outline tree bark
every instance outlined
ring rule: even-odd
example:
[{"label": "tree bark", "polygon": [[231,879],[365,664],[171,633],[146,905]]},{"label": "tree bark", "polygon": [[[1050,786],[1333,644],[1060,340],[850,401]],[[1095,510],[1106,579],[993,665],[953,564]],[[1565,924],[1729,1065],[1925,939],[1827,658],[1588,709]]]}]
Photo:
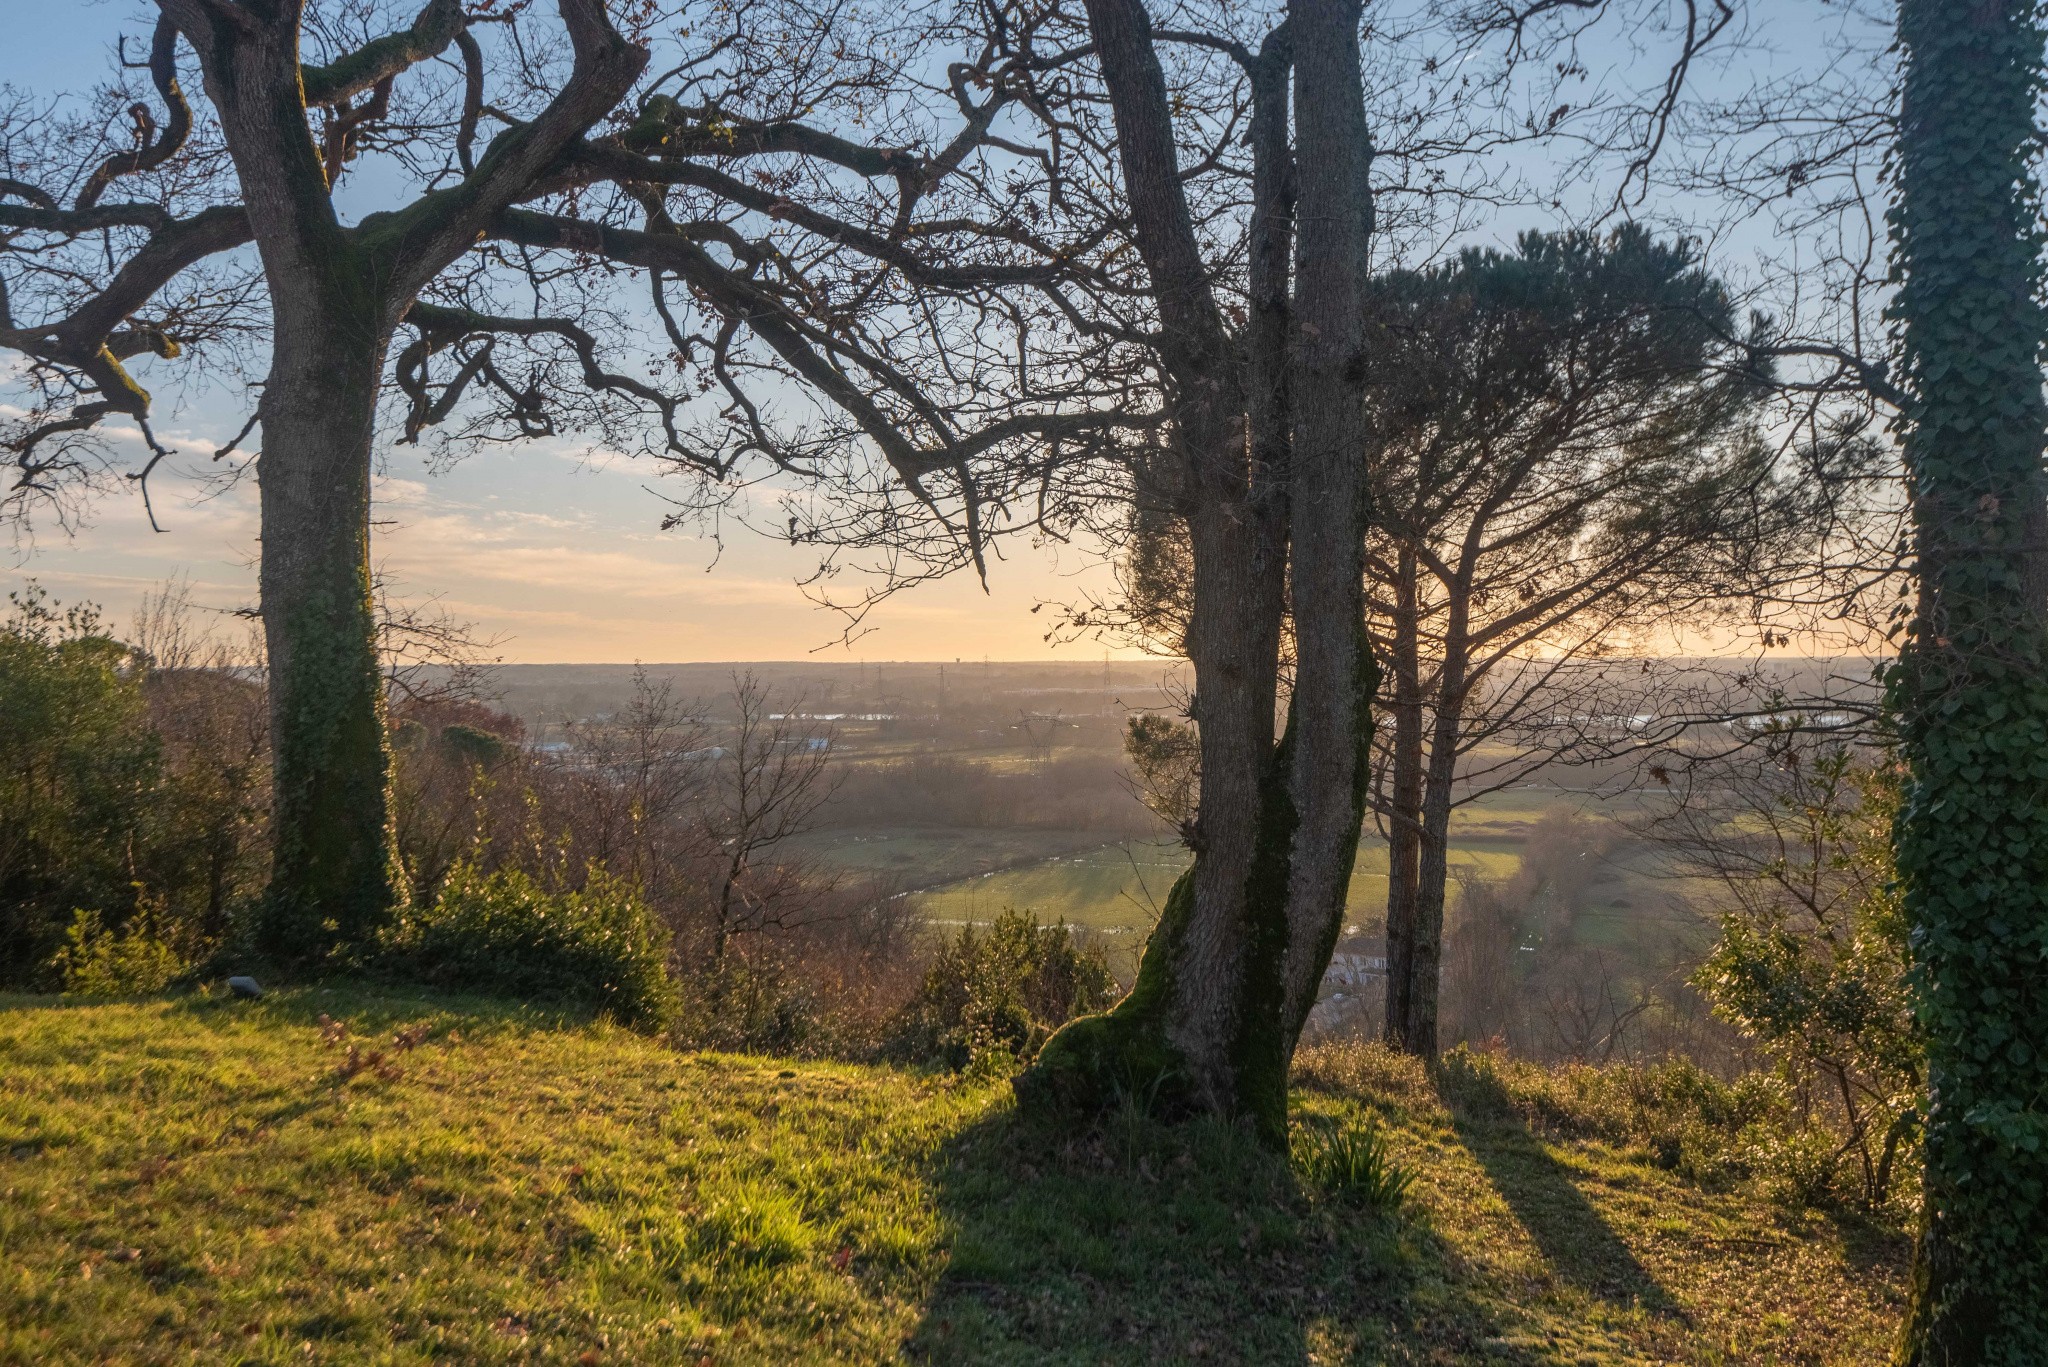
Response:
[{"label": "tree bark", "polygon": [[299,317],[280,316],[269,384],[261,406],[264,435],[259,473],[263,546],[259,580],[268,663],[273,765],[273,869],[260,944],[270,955],[288,963],[317,963],[343,947],[366,945],[404,897],[388,803],[389,758],[370,580],[369,527],[372,438],[384,340],[369,319],[353,329],[332,311]]},{"label": "tree bark", "polygon": [[1923,1218],[1909,1308],[1895,1360],[1913,1367],[2048,1361],[2048,1011],[2048,806],[2041,798],[2048,765],[2048,479],[2042,467],[2048,427],[2040,370],[2048,319],[2044,314],[2037,111],[2045,76],[2040,8],[2020,0],[1901,0],[1896,14],[1903,59],[1893,237],[1906,397],[1901,426],[1920,597],[1892,681],[1908,781],[1897,828],[1897,863],[1911,935],[1917,1015],[1928,1067]]},{"label": "tree bark", "polygon": [[1416,891],[1419,877],[1424,748],[1423,706],[1421,693],[1416,586],[1417,563],[1413,550],[1403,547],[1396,569],[1392,651],[1393,697],[1393,731],[1388,800],[1389,887],[1386,908],[1386,989],[1384,1036],[1390,1045],[1404,1048],[1413,994]]},{"label": "tree bark", "polygon": [[1432,1061],[1439,1053],[1439,1003],[1447,880],[1448,833],[1462,704],[1460,696],[1440,694],[1431,732],[1418,817],[1410,990],[1401,1042],[1407,1052]]},{"label": "tree bark", "polygon": [[1295,301],[1294,442],[1290,472],[1291,588],[1296,651],[1291,796],[1298,818],[1289,870],[1280,1078],[1320,986],[1343,925],[1367,793],[1372,661],[1363,637],[1363,463],[1367,452],[1365,295],[1372,216],[1369,141],[1362,88],[1358,6],[1350,0],[1292,0],[1288,20],[1295,44],[1297,159],[1302,168]]},{"label": "tree bark", "polygon": [[1244,1113],[1248,975],[1254,968],[1249,890],[1274,754],[1278,643],[1284,606],[1285,523],[1270,472],[1252,460],[1245,359],[1227,332],[1213,296],[1179,171],[1165,82],[1141,0],[1088,0],[1089,20],[1118,132],[1118,152],[1140,253],[1146,263],[1161,324],[1160,358],[1169,383],[1194,581],[1186,648],[1194,671],[1202,778],[1192,866],[1172,889],[1131,991],[1110,1013],[1074,1021],[1054,1036],[1015,1086],[1022,1105],[1100,1111],[1121,1094],[1141,1090],[1166,1112],[1203,1110],[1235,1118]]},{"label": "tree bark", "polygon": [[375,407],[386,349],[401,312],[378,290],[378,274],[334,214],[324,168],[307,132],[299,69],[297,8],[234,20],[186,0],[164,5],[200,54],[209,96],[219,112],[269,287],[273,316],[272,361],[259,411],[262,421],[260,594],[268,660],[273,774],[273,873],[257,942],[286,964],[317,963],[345,946],[363,946],[403,897],[388,799],[389,762],[370,583],[369,506]]},{"label": "tree bark", "polygon": [[[1141,0],[1088,0],[1090,22],[1116,122],[1127,196],[1161,320],[1160,357],[1171,389],[1194,574],[1187,651],[1195,672],[1202,773],[1193,867],[1175,884],[1130,994],[1109,1013],[1073,1022],[1053,1037],[1015,1087],[1022,1105],[1097,1111],[1120,1095],[1141,1091],[1163,1110],[1202,1110],[1248,1121],[1268,1145],[1286,1145],[1286,1079],[1294,1044],[1334,944],[1362,809],[1358,471],[1364,428],[1360,369],[1365,143],[1354,5],[1314,3],[1305,23],[1332,50],[1302,88],[1318,150],[1337,159],[1317,166],[1317,269],[1298,297],[1328,326],[1307,348],[1284,346],[1290,313],[1287,280],[1295,169],[1286,134],[1285,81],[1296,20],[1267,41],[1254,64],[1252,314],[1240,347],[1222,326],[1179,175],[1165,85]],[[1313,660],[1294,690],[1287,737],[1274,743],[1279,648],[1286,601],[1289,520],[1301,506],[1288,496],[1305,377],[1315,411],[1307,422],[1323,454],[1308,489],[1321,503],[1307,524],[1315,541],[1305,589],[1297,566],[1297,622],[1307,593]],[[1297,804],[1312,803],[1318,847],[1339,863],[1295,890]],[[1297,769],[1295,733],[1312,729],[1311,758]]]},{"label": "tree bark", "polygon": [[612,108],[646,63],[646,51],[626,41],[611,24],[601,0],[557,0],[575,59],[570,77],[536,117],[503,132],[473,173],[399,210],[344,229],[335,211],[327,167],[310,133],[306,90],[365,88],[392,62],[398,70],[448,46],[463,23],[459,6],[432,4],[400,42],[368,45],[345,67],[300,70],[301,4],[224,5],[208,0],[158,0],[199,56],[268,284],[274,332],[272,362],[261,404],[262,611],[268,655],[273,763],[273,872],[258,943],[285,963],[310,964],[365,947],[404,895],[389,804],[389,761],[369,570],[370,476],[377,398],[389,342],[421,287],[473,245],[494,216],[551,170],[564,148]]}]

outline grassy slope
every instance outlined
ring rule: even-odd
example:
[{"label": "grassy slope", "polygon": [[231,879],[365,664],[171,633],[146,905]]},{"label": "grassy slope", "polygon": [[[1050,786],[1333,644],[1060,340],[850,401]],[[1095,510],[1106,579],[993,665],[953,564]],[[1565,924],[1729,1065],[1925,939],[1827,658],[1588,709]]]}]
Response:
[{"label": "grassy slope", "polygon": [[[1511,1119],[1453,1115],[1415,1072],[1371,1053],[1310,1061],[1299,1103],[1309,1121],[1370,1107],[1388,1120],[1398,1153],[1420,1171],[1420,1218],[1392,1227],[1301,1193],[1284,1170],[1217,1127],[1162,1130],[1134,1111],[1096,1134],[1043,1133],[1016,1124],[1001,1085],[955,1084],[882,1069],[676,1053],[622,1032],[450,999],[309,990],[251,1005],[197,1000],[90,1006],[0,1001],[0,1362],[718,1362],[953,1362],[1871,1362],[1899,1304],[1900,1240],[1694,1189],[1637,1158],[1589,1143],[1545,1144]],[[346,1020],[365,1044],[425,1022],[426,1042],[392,1058],[397,1075],[340,1074],[343,1046],[321,1041],[319,1014]]]}]

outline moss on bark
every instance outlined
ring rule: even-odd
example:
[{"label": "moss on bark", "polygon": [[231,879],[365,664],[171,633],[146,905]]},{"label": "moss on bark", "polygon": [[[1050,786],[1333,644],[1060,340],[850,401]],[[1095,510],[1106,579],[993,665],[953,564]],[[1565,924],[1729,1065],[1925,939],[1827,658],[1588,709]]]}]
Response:
[{"label": "moss on bark", "polygon": [[1182,1114],[1192,1109],[1195,1096],[1184,1058],[1167,1036],[1174,985],[1174,963],[1194,904],[1195,870],[1191,864],[1174,882],[1143,956],[1132,990],[1107,1012],[1077,1018],[1051,1035],[1030,1067],[1013,1081],[1020,1108],[1040,1114],[1101,1114],[1125,1096],[1139,1098],[1163,1114]]},{"label": "moss on bark", "polygon": [[339,566],[331,583],[311,589],[282,614],[291,645],[272,680],[274,768],[273,874],[259,930],[259,948],[286,965],[323,961],[369,943],[399,903],[403,881],[396,872],[388,799],[389,757],[366,566],[352,570]]},{"label": "moss on bark", "polygon": [[1292,727],[1274,751],[1261,791],[1259,828],[1246,890],[1242,981],[1187,986],[1187,990],[1227,992],[1236,997],[1236,1029],[1229,1055],[1230,1077],[1223,1088],[1200,1088],[1170,1034],[1181,984],[1177,970],[1182,941],[1194,907],[1196,879],[1192,865],[1175,882],[1142,960],[1132,989],[1111,1011],[1074,1020],[1050,1037],[1031,1067],[1013,1082],[1021,1109],[1042,1114],[1099,1115],[1131,1096],[1162,1117],[1186,1116],[1201,1108],[1204,1092],[1232,1097],[1235,1117],[1249,1122],[1264,1143],[1280,1148],[1286,1144],[1286,1094],[1292,1035],[1282,1028],[1288,875],[1296,816],[1287,783]]}]

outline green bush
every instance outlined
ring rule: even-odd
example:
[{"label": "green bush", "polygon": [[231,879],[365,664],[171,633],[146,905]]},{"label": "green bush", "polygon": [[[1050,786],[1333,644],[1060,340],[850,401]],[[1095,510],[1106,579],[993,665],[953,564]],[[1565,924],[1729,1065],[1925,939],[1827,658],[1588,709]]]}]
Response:
[{"label": "green bush", "polygon": [[189,967],[184,960],[160,935],[155,916],[145,909],[131,917],[125,926],[112,930],[103,926],[99,911],[78,909],[66,934],[65,943],[51,961],[68,996],[109,997],[147,994],[161,991]]},{"label": "green bush", "polygon": [[161,746],[149,727],[140,662],[129,648],[109,636],[93,609],[78,606],[60,613],[35,587],[9,598],[13,610],[0,623],[0,832],[0,985],[41,987],[58,985],[52,955],[66,944],[67,927],[79,907],[120,923],[136,905],[134,858],[154,848],[152,800],[163,774]]},{"label": "green bush", "polygon": [[687,1047],[736,1052],[759,1052],[783,1055],[806,1055],[830,1051],[832,1024],[809,984],[784,964],[768,955],[753,960],[734,953],[717,965],[683,976],[678,983],[682,1008],[675,1036]]},{"label": "green bush", "polygon": [[407,916],[389,937],[382,960],[385,970],[429,985],[593,1009],[649,1034],[669,1026],[679,1010],[678,994],[668,971],[669,934],[628,883],[594,870],[581,890],[550,890],[515,868],[486,873],[470,863],[452,869],[433,904]]},{"label": "green bush", "polygon": [[938,950],[919,989],[898,1015],[886,1051],[897,1058],[942,1064],[953,1069],[1000,1068],[1030,1059],[1052,1031],[1076,1016],[1106,1007],[1117,988],[1101,948],[1079,944],[1063,921],[1041,926],[1032,912],[1005,909],[983,935],[969,925]]}]

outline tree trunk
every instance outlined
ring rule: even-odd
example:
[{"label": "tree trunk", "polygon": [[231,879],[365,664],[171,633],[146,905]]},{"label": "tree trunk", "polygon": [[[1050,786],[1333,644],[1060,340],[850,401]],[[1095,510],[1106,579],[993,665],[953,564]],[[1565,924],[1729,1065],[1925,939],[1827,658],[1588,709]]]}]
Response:
[{"label": "tree trunk", "polygon": [[267,952],[286,963],[316,963],[345,948],[365,946],[403,897],[389,810],[389,759],[369,566],[371,452],[384,338],[376,322],[329,294],[330,306],[313,315],[280,315],[270,378],[262,403],[263,443],[259,472],[262,518],[261,603],[268,658],[273,768],[273,870],[260,943]]},{"label": "tree trunk", "polygon": [[1384,1037],[1389,1044],[1402,1048],[1406,1038],[1414,984],[1415,901],[1419,874],[1424,746],[1416,593],[1417,560],[1412,549],[1403,548],[1397,565],[1392,639],[1393,733],[1388,803],[1389,884],[1386,912],[1386,991]]},{"label": "tree trunk", "polygon": [[1341,934],[1364,812],[1371,732],[1372,660],[1364,638],[1363,559],[1363,463],[1367,454],[1365,298],[1372,205],[1368,174],[1370,152],[1362,88],[1357,5],[1350,0],[1291,0],[1288,22],[1295,47],[1297,160],[1301,168],[1294,349],[1294,439],[1290,477],[1291,590],[1297,665],[1290,715],[1293,734],[1291,800],[1298,817],[1289,869],[1283,1027],[1275,1068],[1283,1115],[1285,1070]]},{"label": "tree trunk", "polygon": [[[1269,1086],[1261,1087],[1279,1008],[1279,971],[1285,944],[1285,850],[1291,826],[1273,733],[1284,566],[1276,521],[1212,485],[1198,493],[1187,512],[1194,563],[1194,600],[1187,649],[1194,669],[1202,778],[1193,865],[1176,881],[1145,952],[1133,990],[1109,1012],[1072,1021],[1048,1040],[1030,1069],[1014,1082],[1021,1106],[1096,1114],[1128,1095],[1144,1095],[1163,1116],[1199,1112],[1248,1118],[1268,1141],[1284,1136],[1284,1090],[1276,1133]],[[1239,461],[1244,449],[1241,425],[1233,424]]]},{"label": "tree trunk", "polygon": [[1439,1001],[1447,878],[1448,832],[1462,701],[1441,691],[1431,734],[1420,807],[1409,1001],[1401,1042],[1407,1052],[1432,1061],[1439,1053]]},{"label": "tree trunk", "polygon": [[1273,100],[1273,65],[1284,76],[1284,53],[1267,44],[1251,126],[1260,200],[1254,226],[1254,313],[1249,332],[1265,344],[1249,356],[1229,337],[1213,296],[1178,167],[1167,91],[1141,0],[1088,0],[1088,14],[1118,130],[1118,151],[1138,242],[1163,326],[1159,353],[1173,390],[1174,436],[1182,468],[1180,499],[1193,557],[1193,592],[1186,648],[1195,676],[1201,771],[1194,864],[1173,887],[1130,992],[1111,1012],[1074,1021],[1055,1035],[1015,1085],[1021,1105],[1098,1113],[1121,1094],[1144,1093],[1165,1113],[1201,1111],[1250,1119],[1269,1142],[1285,1142],[1284,1082],[1276,1115],[1270,1056],[1277,1027],[1285,936],[1285,861],[1290,824],[1274,738],[1279,641],[1285,604],[1286,511],[1276,474],[1285,459],[1285,275],[1291,216],[1285,167],[1285,100]]},{"label": "tree trunk", "polygon": [[2043,35],[2038,7],[2020,0],[1900,0],[1897,19],[1903,61],[1893,236],[1907,399],[1901,418],[1920,594],[1891,690],[1909,779],[1897,829],[1897,862],[1911,934],[1917,1014],[1928,1065],[1923,1222],[1898,1362],[1915,1367],[2048,1361],[2048,958],[2048,759],[2048,495],[2044,495],[2043,294],[2036,110],[2043,83]]},{"label": "tree trunk", "polygon": [[370,476],[376,405],[386,347],[404,309],[388,293],[389,263],[368,258],[336,217],[322,160],[309,137],[300,75],[298,7],[225,10],[184,0],[161,0],[200,56],[208,94],[219,113],[268,285],[274,329],[272,360],[262,401],[260,593],[268,659],[273,775],[273,877],[257,936],[260,948],[287,964],[309,964],[366,944],[404,895],[389,807],[389,765],[369,566]]},{"label": "tree trunk", "polygon": [[[1090,23],[1116,123],[1125,188],[1162,323],[1161,360],[1171,380],[1194,578],[1187,651],[1194,670],[1202,762],[1194,865],[1174,886],[1131,993],[1109,1013],[1072,1022],[1049,1041],[1015,1087],[1022,1105],[1099,1111],[1122,1093],[1143,1092],[1164,1110],[1202,1110],[1248,1121],[1267,1144],[1286,1144],[1286,1073],[1298,1027],[1289,982],[1319,984],[1331,947],[1331,887],[1340,905],[1359,826],[1358,462],[1362,457],[1362,399],[1353,440],[1340,389],[1359,394],[1358,347],[1344,342],[1363,322],[1341,298],[1314,300],[1330,321],[1329,340],[1316,348],[1316,440],[1343,457],[1321,463],[1311,576],[1314,663],[1294,691],[1288,739],[1273,740],[1279,645],[1285,606],[1289,506],[1279,478],[1291,459],[1286,425],[1302,358],[1285,354],[1287,232],[1292,213],[1284,86],[1286,33],[1263,46],[1254,75],[1253,315],[1241,350],[1223,329],[1180,178],[1165,85],[1141,0],[1088,0]],[[1331,47],[1314,93],[1321,152],[1348,137],[1349,154],[1317,167],[1319,203],[1334,221],[1321,226],[1317,287],[1362,289],[1364,145],[1354,6],[1316,2],[1306,26]],[[1319,840],[1347,861],[1291,900],[1297,790],[1314,802]],[[1297,786],[1292,735],[1305,714],[1317,756]],[[1297,950],[1290,904],[1311,908]]]}]

